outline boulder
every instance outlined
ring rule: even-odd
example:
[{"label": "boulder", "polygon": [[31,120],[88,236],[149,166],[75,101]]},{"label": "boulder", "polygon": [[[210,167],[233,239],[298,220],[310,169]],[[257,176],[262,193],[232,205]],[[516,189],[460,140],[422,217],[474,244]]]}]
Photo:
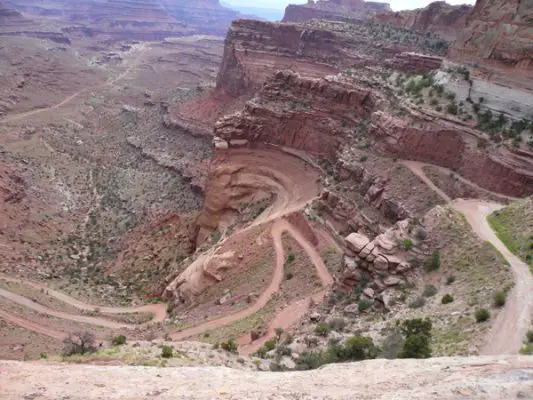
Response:
[{"label": "boulder", "polygon": [[311,322],[317,322],[321,320],[321,315],[317,312],[312,312],[309,317]]},{"label": "boulder", "polygon": [[374,289],[368,287],[366,288],[365,288],[363,292],[363,296],[367,297],[369,299],[373,299],[375,295],[375,293]]},{"label": "boulder", "polygon": [[343,309],[344,314],[354,316],[359,314],[359,309],[358,304],[354,303],[347,306]]},{"label": "boulder", "polygon": [[[359,256],[360,257],[364,259],[365,259],[371,254],[375,247],[374,243],[370,242],[372,243],[369,243],[360,251]],[[366,260],[369,261],[371,260]]]},{"label": "boulder", "polygon": [[358,254],[370,243],[370,239],[366,236],[362,234],[356,233],[354,232],[349,235],[345,238],[345,242],[348,248]]},{"label": "boulder", "polygon": [[387,286],[396,286],[404,282],[403,280],[397,277],[393,276],[390,276],[384,279],[384,284]]},{"label": "boulder", "polygon": [[387,258],[381,255],[379,255],[374,261],[373,266],[375,270],[382,271],[387,271],[389,266]]}]

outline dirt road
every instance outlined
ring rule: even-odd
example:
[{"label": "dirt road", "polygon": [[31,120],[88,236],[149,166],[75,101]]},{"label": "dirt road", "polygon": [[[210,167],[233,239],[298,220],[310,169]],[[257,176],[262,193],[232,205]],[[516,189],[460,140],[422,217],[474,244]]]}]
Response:
[{"label": "dirt road", "polygon": [[531,328],[531,316],[533,312],[533,278],[527,264],[511,253],[499,239],[491,228],[487,220],[488,215],[502,207],[498,204],[473,200],[458,200],[453,203],[453,207],[464,214],[469,223],[480,238],[493,244],[509,263],[513,274],[515,285],[508,295],[505,307],[498,315],[490,331],[485,344],[480,353],[486,355],[517,354],[526,336],[526,332]]},{"label": "dirt road", "polygon": [[480,353],[486,355],[517,354],[526,336],[526,332],[531,328],[531,318],[533,311],[533,277],[529,270],[528,265],[510,252],[498,238],[488,223],[487,218],[490,214],[502,208],[501,204],[478,200],[467,200],[459,199],[454,201],[428,178],[422,169],[425,164],[411,161],[402,161],[407,167],[455,209],[464,215],[474,231],[481,239],[489,242],[500,252],[510,265],[513,274],[515,285],[508,295],[504,309],[500,311],[487,337],[484,345]]},{"label": "dirt road", "polygon": [[[279,219],[274,224],[271,231],[271,235],[273,239],[276,255],[276,263],[272,279],[268,287],[251,307],[215,320],[210,321],[182,331],[174,333],[170,335],[173,340],[183,340],[189,337],[198,335],[210,330],[224,326],[248,317],[256,313],[262,309],[272,297],[275,293],[279,292],[280,286],[283,279],[283,275],[285,260],[285,256],[282,241],[282,234],[286,231],[299,243],[309,256],[317,270],[318,274],[324,285],[329,285],[334,281],[329,273],[320,256],[309,242],[287,221],[283,219]],[[302,305],[297,303],[292,304],[280,314],[284,316],[282,321],[278,321],[280,327],[289,325],[295,322],[299,319],[296,314],[290,313],[291,305],[295,311],[302,309]],[[268,332],[272,333],[275,327],[271,327]]]}]

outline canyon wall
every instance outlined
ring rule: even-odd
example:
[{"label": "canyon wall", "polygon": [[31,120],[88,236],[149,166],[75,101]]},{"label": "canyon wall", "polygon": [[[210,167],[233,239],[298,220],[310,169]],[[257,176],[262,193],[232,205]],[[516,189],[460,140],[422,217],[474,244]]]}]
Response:
[{"label": "canyon wall", "polygon": [[452,6],[443,1],[439,1],[429,4],[426,8],[396,12],[381,13],[376,15],[376,20],[382,22],[389,23],[395,26],[424,33],[431,32],[429,33],[437,34],[450,41],[455,40],[458,34],[465,28],[468,16],[472,10],[472,6],[464,5]]},{"label": "canyon wall", "polygon": [[388,3],[370,2],[366,2],[362,0],[320,0],[317,2],[310,2],[306,4],[298,5],[290,5],[286,8],[283,22],[300,22],[317,19],[344,21],[352,20],[353,21],[362,21],[367,17],[375,14],[379,12],[383,12],[390,11],[390,7]]},{"label": "canyon wall", "polygon": [[520,70],[529,74],[533,73],[533,0],[478,0],[472,12],[468,18],[466,28],[461,31],[455,42],[450,49],[449,56],[454,59],[477,62],[481,61],[490,64]]},{"label": "canyon wall", "polygon": [[[454,170],[484,188],[514,196],[520,196],[533,193],[533,158],[532,154],[509,150],[505,146],[480,149],[477,143],[483,138],[483,134],[455,120],[446,119],[438,115],[424,114],[403,105],[398,111],[390,104],[371,79],[367,81],[347,75],[339,75],[320,79],[304,77],[288,71],[281,71],[264,85],[253,100],[247,103],[243,111],[221,119],[215,126],[215,135],[228,143],[229,147],[252,146],[258,143],[266,143],[302,150],[318,158],[326,158],[334,162],[341,148],[356,143],[358,132],[352,128],[360,121],[368,121],[369,133],[373,141],[372,152],[384,156],[420,161],[445,167]],[[400,110],[404,117],[396,116]]]},{"label": "canyon wall", "polygon": [[317,21],[305,25],[273,23],[249,20],[238,20],[231,25],[226,40],[223,60],[217,80],[217,89],[222,90],[234,97],[247,93],[253,93],[258,90],[266,79],[270,78],[276,70],[289,69],[310,77],[320,77],[338,72],[349,67],[360,68],[385,64],[394,65],[399,69],[408,69],[426,72],[439,67],[442,62],[441,58],[429,56],[425,57],[407,53],[420,49],[414,44],[410,46],[388,43],[381,38],[372,36],[372,31],[359,31],[357,25],[345,24],[323,25]]}]

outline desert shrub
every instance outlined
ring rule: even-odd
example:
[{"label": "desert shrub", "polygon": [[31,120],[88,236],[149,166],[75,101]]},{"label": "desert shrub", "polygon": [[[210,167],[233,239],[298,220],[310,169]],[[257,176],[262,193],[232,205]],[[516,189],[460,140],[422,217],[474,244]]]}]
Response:
[{"label": "desert shrub", "polygon": [[211,239],[214,244],[218,243],[221,238],[222,234],[218,231],[215,231],[211,233]]},{"label": "desert shrub", "polygon": [[372,306],[372,303],[369,301],[365,299],[360,299],[358,303],[358,310],[362,312],[368,309]]},{"label": "desert shrub", "polygon": [[522,347],[519,352],[522,355],[533,355],[533,345],[532,343],[528,343],[523,346]]},{"label": "desert shrub", "polygon": [[414,309],[420,308],[424,306],[425,304],[425,300],[423,297],[419,297],[417,298],[408,304],[408,307]]},{"label": "desert shrub", "polygon": [[173,349],[171,346],[163,345],[161,348],[162,352],[161,353],[161,357],[166,359],[174,357],[173,356]]},{"label": "desert shrub", "polygon": [[454,283],[456,279],[455,276],[451,275],[447,277],[446,284],[449,285],[450,285]]},{"label": "desert shrub", "polygon": [[430,319],[426,318],[427,319],[413,319],[404,321],[401,326],[401,331],[405,338],[402,350],[399,356],[402,358],[430,358],[432,352],[430,347],[432,324]]},{"label": "desert shrub", "polygon": [[346,322],[344,318],[333,318],[333,319],[329,321],[329,326],[332,331],[341,332],[343,332],[346,326]]},{"label": "desert shrub", "polygon": [[430,345],[430,339],[427,335],[421,334],[417,334],[406,337],[403,348],[400,354],[400,358],[430,358],[432,353]]},{"label": "desert shrub", "polygon": [[287,272],[285,275],[285,279],[287,280],[291,280],[294,276],[295,275],[291,272]]},{"label": "desert shrub", "polygon": [[276,341],[275,339],[271,339],[266,342],[265,342],[264,346],[267,352],[272,350],[275,349],[276,345]]},{"label": "desert shrub", "polygon": [[453,302],[454,300],[454,299],[453,295],[449,294],[445,294],[442,298],[441,303],[444,304],[448,304]]},{"label": "desert shrub", "polygon": [[352,336],[345,341],[343,350],[341,354],[341,361],[359,361],[368,359],[372,359],[376,358],[378,352],[376,347],[370,337],[356,336]]},{"label": "desert shrub", "polygon": [[[235,340],[231,339],[228,340],[228,341],[220,343],[220,347],[224,350],[228,352],[236,353],[238,348],[236,343]],[[275,342],[274,345],[275,347]]]},{"label": "desert shrub", "polygon": [[431,297],[436,295],[438,291],[438,289],[433,285],[426,285],[423,292],[423,296],[426,297]]},{"label": "desert shrub", "polygon": [[278,342],[280,342],[282,336],[284,332],[283,328],[277,327],[279,328],[275,328],[276,340]]},{"label": "desert shrub", "polygon": [[290,264],[294,262],[296,258],[296,256],[294,254],[290,253],[287,257],[286,264]]},{"label": "desert shrub", "polygon": [[528,330],[528,332],[526,334],[527,342],[529,343],[533,343],[533,330]]},{"label": "desert shrub", "polygon": [[458,113],[458,108],[457,104],[453,103],[450,103],[447,107],[446,112],[453,115],[457,115]]},{"label": "desert shrub", "polygon": [[94,345],[95,338],[93,334],[87,331],[80,331],[75,333],[67,335],[69,336],[63,340],[63,355],[66,356],[77,355],[75,354],[83,355],[87,353],[94,352],[96,349]]},{"label": "desert shrub", "polygon": [[319,323],[315,328],[315,333],[320,336],[327,337],[329,334],[331,330],[329,324],[325,323]]},{"label": "desert shrub", "polygon": [[112,338],[112,343],[114,346],[118,346],[123,345],[126,343],[126,337],[123,335],[119,335]]},{"label": "desert shrub", "polygon": [[402,243],[403,248],[407,251],[413,248],[414,246],[414,244],[412,240],[410,239],[405,239]]},{"label": "desert shrub", "polygon": [[451,92],[446,95],[447,99],[451,100],[451,101],[455,100],[456,96],[455,93],[451,93]]},{"label": "desert shrub", "polygon": [[483,308],[479,309],[478,308],[475,312],[475,318],[478,323],[484,322],[490,319],[490,313],[487,309]]},{"label": "desert shrub", "polygon": [[504,306],[506,302],[506,294],[502,291],[498,291],[493,294],[493,303],[494,307],[496,307],[500,308]]},{"label": "desert shrub", "polygon": [[361,155],[360,162],[366,162],[368,160],[368,156],[367,155],[363,155],[362,157]]},{"label": "desert shrub", "polygon": [[425,272],[432,272],[438,270],[440,267],[440,252],[438,251],[434,251],[436,252],[433,252],[429,260],[425,263],[424,268]]},{"label": "desert shrub", "polygon": [[440,105],[435,108],[435,109],[437,112],[441,112],[442,110],[442,105],[441,107]]}]

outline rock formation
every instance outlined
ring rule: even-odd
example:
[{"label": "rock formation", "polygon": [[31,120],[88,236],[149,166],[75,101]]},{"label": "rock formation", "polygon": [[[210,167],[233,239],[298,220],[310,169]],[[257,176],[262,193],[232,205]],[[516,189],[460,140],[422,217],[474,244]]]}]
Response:
[{"label": "rock formation", "polygon": [[362,20],[366,17],[373,15],[379,12],[383,12],[390,11],[390,7],[388,3],[372,2],[368,2],[361,0],[319,0],[316,2],[310,0],[307,4],[299,5],[289,5],[286,9],[283,22],[300,22],[314,19],[337,20],[341,21],[350,20]]},{"label": "rock formation", "polygon": [[436,1],[421,9],[411,10],[396,12],[380,13],[375,16],[376,20],[394,25],[398,27],[420,32],[437,34],[450,41],[453,41],[461,31],[465,28],[467,19],[472,9],[472,6],[464,5],[452,6],[443,1]]},{"label": "rock formation", "polygon": [[529,73],[533,72],[533,49],[532,45],[533,31],[533,5],[530,1],[510,0],[478,0],[472,12],[468,17],[466,28],[461,31],[449,52],[450,57],[458,60],[479,61],[503,67],[514,68]]},{"label": "rock formation", "polygon": [[[145,398],[157,396],[159,400],[184,399],[205,400],[231,393],[230,398],[237,400],[270,398],[278,400],[323,398],[334,399],[354,399],[354,389],[368,398],[380,399],[421,400],[429,399],[445,400],[467,396],[473,398],[501,399],[528,398],[531,394],[533,360],[529,357],[507,356],[485,357],[435,358],[424,360],[375,360],[346,364],[329,365],[313,371],[283,373],[239,371],[224,367],[155,368],[140,367],[64,364],[33,363],[10,361],[0,362],[0,384],[7,399],[29,398],[38,393],[51,398],[68,398],[74,400]],[[19,378],[26,377],[24,381]]]}]

